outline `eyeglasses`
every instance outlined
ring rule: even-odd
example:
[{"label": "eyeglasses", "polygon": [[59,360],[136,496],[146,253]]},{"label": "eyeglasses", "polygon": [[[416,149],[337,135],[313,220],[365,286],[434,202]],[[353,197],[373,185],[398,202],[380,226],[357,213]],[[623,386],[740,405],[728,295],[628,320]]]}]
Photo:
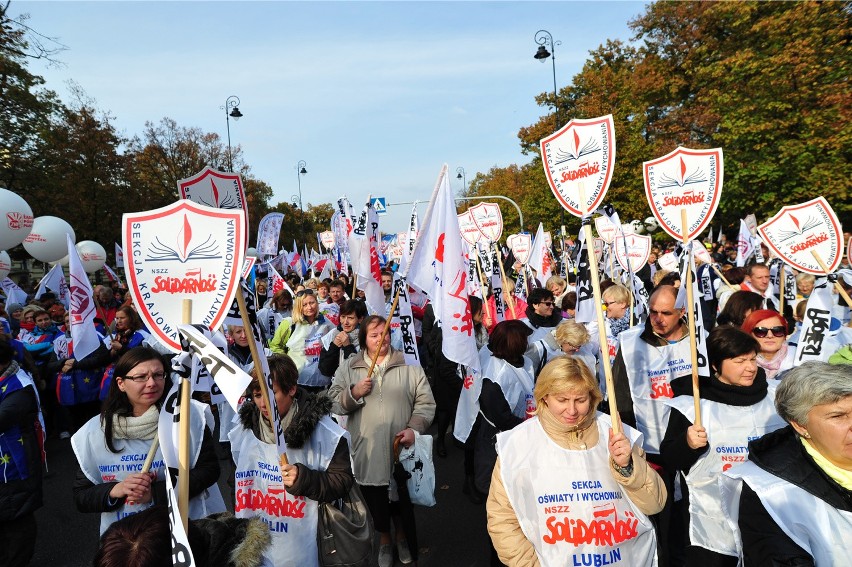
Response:
[{"label": "eyeglasses", "polygon": [[577,352],[579,351],[581,347],[577,346],[574,345],[568,342],[563,342],[561,345],[562,350],[567,353],[568,352]]},{"label": "eyeglasses", "polygon": [[617,303],[622,303],[619,301],[610,301],[606,302],[603,302],[603,305],[607,308],[611,305]]},{"label": "eyeglasses", "polygon": [[309,288],[307,288],[296,293],[296,297],[301,297],[305,295],[309,295],[313,296],[314,294],[314,290]]},{"label": "eyeglasses", "polygon": [[129,380],[138,383],[144,383],[153,378],[156,382],[160,382],[165,380],[165,372],[157,372],[155,373],[151,373],[136,375],[128,375],[122,378],[124,380]]},{"label": "eyeglasses", "polygon": [[786,336],[786,331],[785,327],[780,325],[769,328],[763,327],[756,327],[752,329],[752,333],[755,337],[760,338],[765,338],[771,332],[774,337],[778,338]]},{"label": "eyeglasses", "polygon": [[541,301],[543,302],[538,303],[547,307],[552,307],[554,306],[554,302],[552,301]]}]

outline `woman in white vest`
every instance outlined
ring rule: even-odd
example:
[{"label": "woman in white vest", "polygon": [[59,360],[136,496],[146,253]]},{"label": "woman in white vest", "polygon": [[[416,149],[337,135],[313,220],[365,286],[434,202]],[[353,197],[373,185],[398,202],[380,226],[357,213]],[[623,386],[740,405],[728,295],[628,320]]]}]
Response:
[{"label": "woman in white vest", "polygon": [[299,371],[298,384],[309,391],[316,393],[327,388],[331,380],[320,372],[318,364],[322,348],[322,338],[334,328],[319,311],[319,305],[313,289],[306,288],[298,292],[294,304],[292,317],[286,318],[280,323],[273,338],[269,343],[270,350],[276,354],[287,354],[296,365]]},{"label": "woman in white vest", "polygon": [[731,526],[737,531],[739,548],[746,567],[754,565],[847,565],[852,555],[852,366],[808,362],[789,371],[777,388],[775,407],[789,425],[750,443],[749,462],[725,472],[722,484],[723,498]]},{"label": "woman in white vest", "polygon": [[661,456],[669,470],[680,470],[685,476],[688,489],[689,525],[689,545],[686,552],[686,565],[736,566],[738,561],[734,534],[724,517],[718,480],[723,472],[748,459],[748,441],[785,426],[773,406],[774,386],[768,386],[763,369],[758,366],[756,360],[760,347],[756,340],[738,328],[726,325],[713,330],[707,338],[708,361],[713,376],[701,382],[700,391],[701,426],[694,424],[696,420],[692,392],[665,401],[671,408],[667,430],[660,447]]},{"label": "woman in white vest", "polygon": [[597,343],[592,343],[590,334],[586,326],[573,320],[565,320],[540,340],[530,344],[526,355],[530,358],[537,374],[548,361],[558,356],[567,355],[581,359],[594,373],[597,366],[596,351],[598,347]]},{"label": "woman in white vest", "polygon": [[488,494],[493,469],[497,456],[495,446],[497,433],[512,429],[533,415],[535,404],[533,392],[535,382],[533,364],[525,354],[528,347],[528,338],[533,331],[521,321],[513,320],[500,322],[491,333],[486,353],[480,358],[483,362],[481,371],[482,385],[479,400],[479,425],[475,440],[474,457],[474,486],[482,494]]},{"label": "woman in white vest", "polygon": [[[79,465],[74,487],[74,500],[79,512],[101,512],[101,534],[115,521],[156,504],[166,504],[165,476],[168,472],[158,448],[148,473],[140,472],[158,430],[159,411],[168,391],[165,367],[159,353],[148,347],[138,347],[128,351],[116,363],[114,376],[100,416],[95,416],[75,433],[71,441]],[[206,425],[207,405],[193,401],[192,406],[190,450],[191,464],[189,478],[190,517],[195,519],[226,510],[217,485],[220,469],[212,435]]]},{"label": "woman in white vest", "polygon": [[287,448],[288,465],[281,467],[267,403],[256,380],[251,383],[247,391],[248,399],[239,410],[240,422],[229,433],[235,464],[235,515],[241,518],[260,517],[267,525],[272,537],[272,545],[265,555],[271,564],[277,567],[291,566],[310,567],[320,565],[317,546],[318,502],[330,502],[346,496],[354,482],[349,456],[348,434],[330,418],[331,400],[297,387],[298,369],[288,356],[276,355],[268,359],[275,401]]},{"label": "woman in white vest", "polygon": [[646,463],[640,433],[625,425],[623,433],[613,433],[610,417],[595,410],[602,397],[595,375],[579,360],[565,356],[553,359],[542,370],[535,387],[536,417],[497,437],[498,462],[495,467],[487,502],[488,531],[501,561],[509,566],[623,565],[628,566],[651,566],[657,564],[655,534],[648,516],[661,510],[667,498],[662,478]]},{"label": "woman in white vest", "polygon": [[281,289],[273,295],[267,304],[268,306],[262,308],[257,311],[257,321],[265,337],[267,342],[272,338],[279,325],[284,319],[292,316],[293,299],[290,292],[286,289]]}]

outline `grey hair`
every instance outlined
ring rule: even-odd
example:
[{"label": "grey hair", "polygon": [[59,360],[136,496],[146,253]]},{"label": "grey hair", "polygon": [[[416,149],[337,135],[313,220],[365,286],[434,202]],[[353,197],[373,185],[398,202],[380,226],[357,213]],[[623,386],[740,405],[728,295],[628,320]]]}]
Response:
[{"label": "grey hair", "polygon": [[796,422],[806,427],[808,420],[808,414],[814,406],[834,403],[848,396],[852,396],[852,365],[837,365],[813,361],[805,363],[786,372],[776,392],[775,404],[778,414],[788,422]]},{"label": "grey hair", "polygon": [[804,272],[800,272],[802,273],[797,274],[795,279],[797,284],[800,284],[806,282],[813,284],[815,281],[816,277],[812,274]]}]

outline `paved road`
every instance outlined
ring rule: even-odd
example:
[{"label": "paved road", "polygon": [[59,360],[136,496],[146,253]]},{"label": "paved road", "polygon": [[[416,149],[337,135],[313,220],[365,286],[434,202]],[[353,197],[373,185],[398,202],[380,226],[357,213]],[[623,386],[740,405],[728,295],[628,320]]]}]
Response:
[{"label": "paved road", "polygon": [[[417,508],[418,533],[420,542],[420,567],[487,567],[488,553],[484,505],[473,505],[462,492],[463,472],[461,450],[451,446],[447,459],[436,458],[437,475],[436,492],[437,505],[432,508]],[[45,506],[37,512],[38,532],[36,553],[31,563],[31,567],[88,567],[97,549],[99,518],[96,514],[84,514],[77,512],[73,504],[72,491],[76,462],[69,440],[49,439],[46,446],[49,470],[44,479]],[[223,475],[220,485],[224,494],[227,489]]]}]

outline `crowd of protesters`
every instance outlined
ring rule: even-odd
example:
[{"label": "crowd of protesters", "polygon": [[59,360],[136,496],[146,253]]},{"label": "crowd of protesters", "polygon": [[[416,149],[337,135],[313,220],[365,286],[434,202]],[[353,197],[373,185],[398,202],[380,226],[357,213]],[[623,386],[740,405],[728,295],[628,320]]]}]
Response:
[{"label": "crowd of protesters", "polygon": [[[417,529],[407,491],[393,489],[394,445],[411,446],[417,435],[434,434],[437,468],[454,444],[464,449],[464,492],[473,505],[486,507],[490,549],[482,549],[482,565],[738,565],[828,565],[852,552],[852,338],[847,305],[836,295],[822,361],[797,364],[793,356],[815,278],[798,273],[795,299],[784,302],[770,280],[770,265],[752,260],[738,268],[736,246],[719,244],[708,248],[720,277],[706,278],[701,297],[709,376],[702,376],[694,397],[690,335],[684,308],[678,307],[679,273],[662,269],[656,260],[668,251],[654,247],[648,263],[636,274],[650,296],[642,316],[634,316],[634,292],[613,273],[600,281],[605,346],[596,320],[578,322],[577,279],[572,270],[515,288],[520,264],[505,256],[507,303],[502,317],[487,286],[469,301],[481,368],[476,376],[444,356],[441,331],[427,297],[410,290],[421,366],[406,364],[395,335],[383,333],[392,297],[393,264],[381,276],[387,304],[383,312],[370,308],[345,274],[323,280],[287,274],[287,287],[273,290],[261,272],[255,281],[258,317],[272,379],[274,400],[288,446],[289,464],[279,466],[268,402],[256,380],[248,387],[238,412],[201,394],[193,403],[190,539],[200,564],[211,560],[211,537],[235,553],[215,564],[272,565],[321,565],[316,539],[319,503],[336,501],[358,486],[378,532],[375,559],[381,567],[418,562]],[[0,565],[26,566],[32,556],[41,494],[42,446],[46,435],[70,440],[80,466],[72,491],[79,512],[100,512],[103,538],[95,565],[111,565],[138,540],[161,551],[170,545],[165,505],[165,475],[177,474],[158,459],[147,472],[103,474],[125,458],[143,459],[156,432],[159,413],[170,385],[168,353],[145,326],[126,291],[115,284],[95,288],[98,349],[81,360],[75,359],[66,310],[53,293],[0,309],[0,444],[3,472],[0,496]],[[245,328],[230,325],[217,335],[231,360],[249,373],[254,366]],[[275,530],[277,514],[257,500],[299,498],[305,505],[287,530]],[[250,491],[235,479],[249,478],[260,463],[280,473],[280,482],[254,482]],[[218,494],[219,454],[226,455],[232,494]],[[610,361],[614,391],[606,391],[604,360]],[[609,415],[608,398],[616,400],[619,415]],[[817,513],[807,527],[796,518]]]}]

